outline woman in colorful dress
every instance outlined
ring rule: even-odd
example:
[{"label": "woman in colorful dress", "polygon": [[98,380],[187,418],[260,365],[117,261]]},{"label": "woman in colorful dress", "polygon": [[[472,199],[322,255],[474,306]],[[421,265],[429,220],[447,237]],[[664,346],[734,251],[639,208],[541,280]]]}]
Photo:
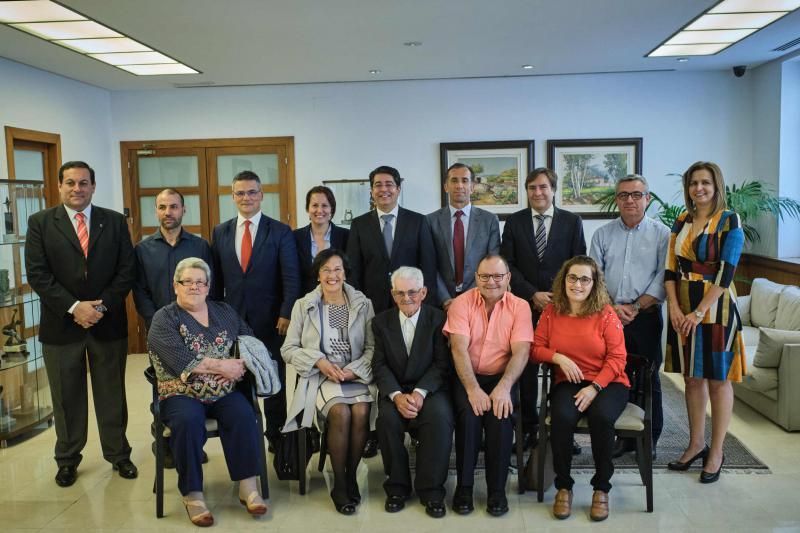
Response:
[{"label": "woman in colorful dress", "polygon": [[[744,347],[741,334],[742,326],[736,303],[736,294],[733,280],[744,240],[739,217],[735,212],[727,210],[723,175],[716,163],[696,162],[682,175],[686,209],[673,224],[666,262],[665,286],[667,294],[670,325],[668,330],[665,363],[665,372],[681,372],[684,376],[690,440],[687,448],[681,457],[667,466],[672,470],[686,470],[699,458],[704,463],[699,482],[710,483],[717,481],[724,463],[723,444],[732,413],[733,400],[732,381],[740,382],[745,372]],[[709,398],[711,403],[712,431],[710,447],[705,441],[705,414]]]},{"label": "woman in colorful dress", "polygon": [[311,270],[319,282],[318,286],[295,303],[286,339],[280,352],[288,365],[292,365],[299,377],[292,404],[289,408],[284,433],[315,424],[325,426],[327,448],[330,455],[334,481],[331,495],[336,511],[346,515],[354,514],[361,499],[356,474],[371,423],[371,406],[378,394],[371,390],[372,374],[371,362],[374,349],[374,341],[369,323],[374,315],[372,303],[364,294],[345,283],[348,267],[346,256],[339,249],[330,248],[317,252]]}]

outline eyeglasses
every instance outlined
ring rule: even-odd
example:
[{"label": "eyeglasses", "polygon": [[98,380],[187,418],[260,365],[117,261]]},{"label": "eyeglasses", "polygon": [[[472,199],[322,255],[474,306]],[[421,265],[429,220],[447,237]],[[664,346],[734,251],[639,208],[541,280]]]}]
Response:
[{"label": "eyeglasses", "polygon": [[405,291],[391,290],[392,294],[397,297],[403,299],[407,296],[412,299],[415,299],[423,291],[419,290],[413,290]]},{"label": "eyeglasses", "polygon": [[637,191],[632,193],[625,192],[621,192],[616,194],[616,198],[621,201],[626,201],[630,198],[636,201],[640,200],[648,193]]},{"label": "eyeglasses", "polygon": [[583,286],[589,285],[594,282],[593,278],[588,277],[584,276],[579,277],[573,274],[568,274],[566,277],[566,281],[571,284],[575,284],[579,283]]},{"label": "eyeglasses", "polygon": [[497,282],[501,282],[508,274],[508,272],[501,274],[476,274],[479,280],[483,282],[489,282],[490,278]]},{"label": "eyeglasses", "polygon": [[249,190],[245,191],[236,191],[233,193],[236,198],[241,199],[245,197],[246,196],[250,198],[254,198],[258,196],[261,192],[260,190]]},{"label": "eyeglasses", "polygon": [[195,287],[202,288],[208,286],[208,281],[182,280],[178,280],[177,283],[184,287]]}]

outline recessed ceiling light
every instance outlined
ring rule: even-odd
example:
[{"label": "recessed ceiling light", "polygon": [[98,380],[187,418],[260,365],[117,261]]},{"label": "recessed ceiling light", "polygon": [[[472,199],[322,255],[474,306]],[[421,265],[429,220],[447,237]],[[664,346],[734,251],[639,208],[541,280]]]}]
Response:
[{"label": "recessed ceiling light", "polygon": [[112,65],[126,65],[149,64],[160,64],[177,63],[175,60],[158,52],[149,52],[115,53],[93,54],[88,54],[89,56]]},{"label": "recessed ceiling light", "polygon": [[685,30],[718,30],[733,29],[754,28],[759,29],[773,22],[788,13],[784,12],[768,12],[766,13],[742,13],[708,14],[704,15],[687,26]]},{"label": "recessed ceiling light", "polygon": [[418,47],[422,45],[423,43],[419,41],[409,41],[402,43],[405,45],[403,46],[414,47]]},{"label": "recessed ceiling light", "polygon": [[526,70],[530,70],[534,68],[534,66],[529,64],[524,64],[526,65],[522,65],[521,68]]},{"label": "recessed ceiling light", "polygon": [[726,0],[716,5],[707,12],[712,13],[732,13],[755,12],[786,11],[791,11],[800,7],[800,0]]},{"label": "recessed ceiling light", "polygon": [[121,65],[117,67],[137,75],[159,75],[182,74],[199,74],[199,72],[185,65],[178,63],[171,64],[136,65]]},{"label": "recessed ceiling light", "polygon": [[370,69],[369,72],[370,74],[375,75],[382,73],[380,69]]},{"label": "recessed ceiling light", "polygon": [[126,52],[141,52],[152,51],[152,49],[127,37],[121,37],[119,38],[91,39],[57,40],[52,42],[83,53],[103,53]]},{"label": "recessed ceiling light", "polygon": [[7,23],[62,21],[86,20],[86,17],[62,6],[49,1],[36,0],[34,1],[8,1],[0,2],[0,22]]},{"label": "recessed ceiling light", "polygon": [[755,27],[748,29],[720,30],[692,31],[682,31],[664,43],[668,45],[677,44],[699,44],[722,43],[732,43],[741,40],[757,30]]},{"label": "recessed ceiling light", "polygon": [[684,63],[689,61],[689,58],[684,57],[681,57],[677,58],[678,63],[679,62]]},{"label": "recessed ceiling light", "polygon": [[729,46],[729,43],[720,43],[716,44],[698,44],[676,45],[663,45],[649,54],[649,56],[654,57],[684,56],[705,55],[712,55]]},{"label": "recessed ceiling light", "polygon": [[83,20],[85,21],[53,22],[43,22],[11,24],[12,26],[47,40],[94,38],[123,37],[122,35],[113,30],[93,21]]}]

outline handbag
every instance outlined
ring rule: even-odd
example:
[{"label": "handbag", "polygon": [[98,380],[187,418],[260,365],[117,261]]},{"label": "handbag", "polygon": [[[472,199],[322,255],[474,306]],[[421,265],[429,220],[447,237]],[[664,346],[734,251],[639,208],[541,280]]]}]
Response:
[{"label": "handbag", "polygon": [[[311,432],[304,429],[300,429],[282,434],[274,443],[275,450],[273,463],[278,479],[283,480],[292,480],[299,481],[301,475],[305,475],[306,468],[313,452],[310,437]],[[299,445],[301,434],[307,439],[306,446],[306,456],[301,466],[299,458],[300,454]]]},{"label": "handbag", "polygon": [[[543,485],[542,492],[546,491],[553,483],[555,475],[554,473],[552,452],[546,441],[543,445],[540,441],[531,453],[525,466],[525,470],[524,474],[526,490],[538,490],[540,477],[543,479]],[[543,476],[540,475],[538,470],[539,456],[541,453],[545,453],[544,468]]]}]

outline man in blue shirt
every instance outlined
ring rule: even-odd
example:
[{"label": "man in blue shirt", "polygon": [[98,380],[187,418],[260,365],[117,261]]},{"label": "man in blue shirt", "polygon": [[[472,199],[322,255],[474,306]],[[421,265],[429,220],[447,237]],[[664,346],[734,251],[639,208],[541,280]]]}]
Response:
[{"label": "man in blue shirt", "polygon": [[[604,274],[608,291],[613,301],[614,307],[622,323],[627,351],[647,357],[657,365],[652,377],[653,394],[652,405],[653,454],[663,426],[663,418],[661,388],[658,369],[663,361],[662,340],[663,320],[660,304],[665,300],[664,277],[665,263],[670,231],[665,225],[645,215],[650,196],[647,182],[643,176],[629,175],[616,182],[616,203],[621,216],[602,227],[593,234],[590,253]],[[614,458],[635,449],[635,445],[629,438],[617,443]]]},{"label": "man in blue shirt", "polygon": [[137,265],[137,279],[133,291],[134,299],[137,311],[143,318],[148,329],[153,316],[158,309],[174,301],[176,297],[173,287],[173,277],[177,263],[183,259],[190,257],[202,258],[207,264],[212,265],[211,247],[205,240],[183,229],[182,220],[186,210],[182,194],[174,189],[168,188],[160,192],[156,198],[155,207],[159,226],[158,231],[145,238],[135,246]]}]

